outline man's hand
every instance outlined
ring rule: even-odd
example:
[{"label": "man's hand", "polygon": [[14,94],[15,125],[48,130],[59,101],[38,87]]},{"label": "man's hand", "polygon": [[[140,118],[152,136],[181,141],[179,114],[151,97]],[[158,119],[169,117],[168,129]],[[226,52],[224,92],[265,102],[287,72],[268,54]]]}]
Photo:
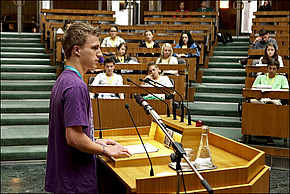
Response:
[{"label": "man's hand", "polygon": [[255,44],[256,43],[260,41],[261,40],[263,39],[261,38],[260,36],[256,38],[253,43]]},{"label": "man's hand", "polygon": [[128,149],[123,146],[119,144],[116,144],[116,145],[104,147],[104,149],[106,149],[105,155],[107,156],[118,157],[129,157],[133,155],[128,151]]},{"label": "man's hand", "polygon": [[95,143],[106,146],[111,145],[117,145],[118,143],[110,139],[99,139],[95,141],[97,142]]}]

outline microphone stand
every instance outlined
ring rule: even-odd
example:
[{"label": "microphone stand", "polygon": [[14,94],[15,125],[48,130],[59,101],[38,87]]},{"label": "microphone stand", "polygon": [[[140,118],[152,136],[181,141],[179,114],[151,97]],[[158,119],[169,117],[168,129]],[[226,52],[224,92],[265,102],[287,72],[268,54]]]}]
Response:
[{"label": "microphone stand", "polygon": [[[203,178],[197,170],[192,164],[186,156],[186,153],[180,144],[180,143],[174,141],[173,139],[168,133],[166,129],[166,127],[159,115],[156,113],[152,107],[147,105],[148,106],[143,107],[146,112],[146,113],[150,114],[150,115],[153,119],[159,126],[165,134],[170,141],[171,141],[173,149],[175,153],[176,161],[176,167],[178,178],[180,177],[179,173],[181,170],[181,164],[180,166],[181,158],[183,158],[184,159],[193,171],[194,171],[201,181],[202,184],[208,192],[209,193],[213,193],[213,191],[211,187],[206,180],[206,179]],[[179,185],[178,188],[179,190]]]},{"label": "microphone stand", "polygon": [[127,81],[132,83],[143,90],[152,95],[156,98],[160,100],[166,104],[167,108],[167,117],[170,117],[170,111],[169,106],[166,102],[155,95],[144,88],[133,82],[131,79],[127,78]]},{"label": "microphone stand", "polygon": [[162,86],[171,90],[177,93],[181,99],[182,100],[181,107],[181,115],[180,122],[184,122],[184,102],[182,96],[181,97],[180,93],[173,89],[166,86],[151,79],[147,78],[146,77],[145,82],[150,82],[150,81]]},{"label": "microphone stand", "polygon": [[150,172],[150,176],[154,176],[154,172],[152,162],[150,158],[147,150],[145,146],[141,136],[137,127],[135,123],[131,113],[129,109],[129,103],[128,105],[126,102],[125,107],[127,110],[130,116],[134,126],[138,134],[140,140],[146,153],[148,159],[151,167]]},{"label": "microphone stand", "polygon": [[97,100],[97,107],[98,111],[99,125],[99,139],[102,139],[102,134],[101,121],[100,117],[99,102],[99,97],[98,99],[99,93],[96,93],[95,96]]},{"label": "microphone stand", "polygon": [[[172,108],[173,106],[172,112],[173,116],[173,120],[177,120],[176,115],[176,109],[175,100],[175,96],[169,92],[160,87],[158,87],[150,82],[141,78],[139,80],[143,82],[145,82],[151,85],[156,88],[160,91],[164,93],[165,93],[165,92],[169,94],[171,99],[172,99]],[[169,117],[170,117],[170,113],[169,116],[168,115],[168,114],[167,113],[167,117]]]}]

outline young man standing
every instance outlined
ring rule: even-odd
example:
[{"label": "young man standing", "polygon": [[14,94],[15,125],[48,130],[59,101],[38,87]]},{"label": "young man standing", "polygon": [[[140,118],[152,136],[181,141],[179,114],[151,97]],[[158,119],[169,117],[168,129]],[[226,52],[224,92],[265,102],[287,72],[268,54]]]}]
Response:
[{"label": "young man standing", "polygon": [[96,68],[96,64],[102,55],[99,40],[100,28],[85,24],[72,24],[65,32],[62,41],[63,48],[66,56],[66,64],[65,69],[56,82],[51,92],[49,120],[49,132],[45,184],[45,190],[49,192],[58,193],[97,193],[96,160],[96,154],[116,157],[121,156],[131,156],[127,149],[116,142],[106,139],[96,141],[94,137],[94,132],[91,102],[89,95],[88,87],[83,80],[83,76],[88,69]]}]

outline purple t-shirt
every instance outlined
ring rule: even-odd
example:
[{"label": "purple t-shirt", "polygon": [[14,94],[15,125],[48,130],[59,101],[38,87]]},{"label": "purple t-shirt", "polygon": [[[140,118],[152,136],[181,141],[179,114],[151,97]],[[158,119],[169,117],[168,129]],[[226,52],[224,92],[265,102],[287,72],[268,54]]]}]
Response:
[{"label": "purple t-shirt", "polygon": [[94,133],[92,123],[91,99],[90,99],[87,85],[83,82],[76,72],[69,70],[64,70],[60,77],[57,80],[51,92],[49,120],[49,131],[47,157],[45,185],[45,190],[49,192],[60,193],[97,193],[96,162],[95,155],[82,152],[67,144],[65,136],[65,128],[71,126],[82,126],[83,132],[93,140],[94,138]]}]

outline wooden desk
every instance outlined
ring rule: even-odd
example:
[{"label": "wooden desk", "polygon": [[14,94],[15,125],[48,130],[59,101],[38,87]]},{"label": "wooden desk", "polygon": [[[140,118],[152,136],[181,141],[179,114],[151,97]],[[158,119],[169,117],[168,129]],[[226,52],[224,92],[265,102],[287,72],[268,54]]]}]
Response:
[{"label": "wooden desk", "polygon": [[[113,159],[118,162],[126,160],[129,164],[121,167],[116,167],[111,158],[103,157],[99,157],[98,168],[98,174],[102,176],[98,180],[98,184],[100,193],[175,193],[177,182],[176,172],[167,165],[170,161],[169,157],[169,153],[173,153],[172,149],[167,148],[162,144],[163,136],[162,132],[155,130],[156,124],[152,123],[148,133],[142,133],[144,138],[143,142],[154,142],[154,145],[159,147],[163,151],[154,153],[149,153],[150,157],[156,158],[160,156],[168,160],[157,160],[153,165],[155,176],[149,177],[150,166],[146,154],[136,154],[129,158],[121,159]],[[207,180],[215,192],[230,193],[269,193],[269,167],[265,166],[265,156],[264,152],[246,145],[238,143],[229,139],[210,132],[209,135],[209,145],[211,150],[211,154],[213,162],[218,168],[213,170],[200,171],[201,175]],[[161,116],[165,125],[169,126],[180,131],[181,137],[180,142],[182,142],[184,147],[193,147],[199,144],[201,131],[200,127],[188,126],[184,123],[180,123],[164,116]],[[132,133],[132,129],[114,129],[116,130],[104,131],[103,136],[105,138],[115,139],[123,145],[140,144],[137,136]],[[184,177],[186,188],[188,193],[207,193],[201,184],[199,179],[194,172],[185,172]],[[144,163],[132,163],[132,160],[139,160],[143,157]],[[183,192],[182,182],[180,180],[180,191]]]},{"label": "wooden desk", "polygon": [[[242,108],[242,134],[253,135],[278,137],[289,138],[289,105],[283,105],[263,104],[243,103]],[[258,90],[243,89],[243,96],[247,98],[251,98],[250,97],[259,99],[260,98],[286,99],[290,99],[289,95],[289,91],[280,91],[262,92]]]}]

